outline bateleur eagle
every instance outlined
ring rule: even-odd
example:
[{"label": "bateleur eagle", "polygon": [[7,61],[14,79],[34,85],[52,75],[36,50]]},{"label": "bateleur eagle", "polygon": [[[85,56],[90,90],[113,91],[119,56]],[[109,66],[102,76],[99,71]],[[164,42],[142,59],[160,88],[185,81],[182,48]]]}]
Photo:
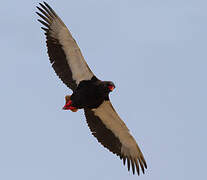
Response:
[{"label": "bateleur eagle", "polygon": [[92,133],[102,145],[122,159],[124,164],[127,161],[128,170],[132,169],[133,175],[136,169],[138,176],[140,173],[140,166],[143,173],[147,167],[144,157],[134,138],[130,133],[128,128],[116,112],[111,103],[109,98],[109,94],[115,87],[114,83],[110,81],[101,81],[95,76],[88,66],[82,55],[79,47],[66,26],[53,9],[45,2],[43,3],[39,3],[40,7],[36,6],[39,12],[35,12],[41,17],[37,20],[45,26],[41,27],[45,32],[49,58],[54,70],[59,77],[74,93],[70,96],[65,96],[66,103],[63,109],[69,109],[75,113],[78,109],[84,109],[87,123]]}]

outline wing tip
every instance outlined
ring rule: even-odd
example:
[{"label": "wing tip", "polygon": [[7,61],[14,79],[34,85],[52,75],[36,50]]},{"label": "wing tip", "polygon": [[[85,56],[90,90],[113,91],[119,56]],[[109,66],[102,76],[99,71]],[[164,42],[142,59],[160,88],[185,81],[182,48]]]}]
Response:
[{"label": "wing tip", "polygon": [[48,3],[44,1],[43,2],[45,5],[50,7]]},{"label": "wing tip", "polygon": [[145,161],[146,160],[140,160],[139,158],[135,159],[131,158],[133,157],[128,157],[121,155],[123,156],[119,156],[121,157],[119,158],[123,160],[123,164],[126,165],[127,163],[127,168],[129,172],[131,168],[133,175],[135,174],[135,168],[138,176],[140,175],[140,168],[142,172],[144,175],[146,171],[145,170],[147,169],[147,165]]}]

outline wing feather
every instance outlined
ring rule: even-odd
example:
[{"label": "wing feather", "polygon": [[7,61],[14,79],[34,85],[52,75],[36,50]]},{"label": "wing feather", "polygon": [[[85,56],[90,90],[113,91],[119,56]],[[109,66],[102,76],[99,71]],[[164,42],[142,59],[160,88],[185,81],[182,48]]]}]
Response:
[{"label": "wing feather", "polygon": [[121,119],[114,109],[112,105],[108,99],[108,101],[104,101],[98,108],[94,109],[85,109],[85,114],[87,121],[89,127],[92,132],[92,133],[98,140],[101,144],[112,152],[119,156],[123,160],[124,166],[127,159],[127,166],[129,171],[130,169],[130,162],[132,168],[131,168],[134,174],[135,171],[135,166],[136,168],[137,173],[139,176],[139,163],[144,174],[144,168],[148,168],[147,167],[144,157],[136,142],[132,135],[130,134],[129,130],[125,124]]},{"label": "wing feather", "polygon": [[40,3],[38,4],[41,6],[36,8],[40,11],[35,13],[37,13],[41,19],[37,20],[44,25],[42,28],[45,32],[49,58],[56,73],[59,77],[67,86],[73,90],[75,90],[81,80],[90,80],[94,76],[83,57],[79,47],[66,26],[51,7],[46,3],[44,1],[44,4]]}]

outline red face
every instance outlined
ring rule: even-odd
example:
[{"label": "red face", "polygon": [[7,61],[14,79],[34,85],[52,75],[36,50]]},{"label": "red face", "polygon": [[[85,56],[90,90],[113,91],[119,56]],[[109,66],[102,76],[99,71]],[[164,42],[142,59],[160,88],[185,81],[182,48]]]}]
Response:
[{"label": "red face", "polygon": [[115,87],[113,85],[109,85],[108,87],[110,91],[113,91]]}]

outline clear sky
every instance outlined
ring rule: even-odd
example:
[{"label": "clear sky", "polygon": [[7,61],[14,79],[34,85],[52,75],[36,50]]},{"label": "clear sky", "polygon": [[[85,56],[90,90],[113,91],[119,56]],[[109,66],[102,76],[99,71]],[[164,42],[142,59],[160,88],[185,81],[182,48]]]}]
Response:
[{"label": "clear sky", "polygon": [[87,62],[95,74],[102,80],[112,80],[117,87],[110,97],[115,108],[127,125],[144,153],[148,166],[146,174],[139,177],[132,175],[117,157],[101,146],[91,134],[88,129],[82,109],[76,113],[61,110],[64,103],[64,96],[72,93],[58,78],[51,67],[46,51],[45,38],[37,19],[35,6],[38,5],[38,1],[23,0],[19,1],[2,1],[0,8],[0,20],[1,24],[0,35],[1,62],[0,71],[1,92],[0,97],[0,180],[64,180],[75,179],[124,180],[129,179],[152,180],[183,180],[206,179],[207,143],[206,144],[207,113],[207,0],[201,0],[112,0],[77,0],[47,1],[56,11],[71,31],[78,43]]}]

